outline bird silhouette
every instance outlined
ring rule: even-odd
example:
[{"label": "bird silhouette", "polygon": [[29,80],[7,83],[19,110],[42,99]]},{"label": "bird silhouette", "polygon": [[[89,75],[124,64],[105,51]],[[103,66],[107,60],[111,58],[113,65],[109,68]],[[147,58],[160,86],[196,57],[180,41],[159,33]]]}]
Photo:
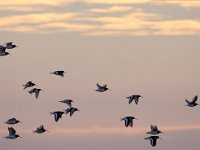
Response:
[{"label": "bird silhouette", "polygon": [[44,129],[44,126],[42,124],[40,127],[36,128],[37,129],[32,132],[35,133],[41,134],[45,132],[50,132],[48,130]]},{"label": "bird silhouette", "polygon": [[200,104],[196,103],[196,102],[198,98],[197,94],[192,100],[193,101],[188,101],[187,99],[185,100],[187,104],[186,106],[192,107],[196,107],[195,106]]},{"label": "bird silhouette", "polygon": [[58,122],[59,119],[63,117],[62,116],[64,112],[60,111],[56,111],[54,112],[50,112],[51,116],[53,113],[55,121]]},{"label": "bird silhouette", "polygon": [[70,113],[70,117],[75,113],[73,112],[79,111],[79,109],[74,107],[69,107],[71,108],[67,108],[65,111],[66,114]]},{"label": "bird silhouette", "polygon": [[150,136],[143,139],[148,140],[150,140],[151,146],[154,146],[152,147],[156,146],[157,142],[157,139],[161,138],[158,136]]},{"label": "bird silhouette", "polygon": [[139,98],[143,96],[140,95],[132,95],[126,98],[130,99],[129,100],[129,104],[134,100],[136,104],[138,104]]},{"label": "bird silhouette", "polygon": [[96,91],[100,92],[104,92],[110,89],[107,88],[107,85],[105,84],[101,86],[101,85],[97,83],[98,84],[96,84],[98,89]]},{"label": "bird silhouette", "polygon": [[21,86],[24,86],[24,89],[35,86],[36,84],[31,81],[29,81],[25,84]]},{"label": "bird silhouette", "polygon": [[60,101],[58,101],[66,104],[70,107],[72,107],[72,102],[75,102],[73,100],[69,99],[65,99]]},{"label": "bird silhouette", "polygon": [[15,139],[19,137],[21,137],[17,134],[16,133],[16,132],[14,128],[10,127],[8,127],[9,135],[3,138],[10,139]]},{"label": "bird silhouette", "polygon": [[42,89],[34,88],[32,89],[29,91],[28,91],[30,94],[35,93],[35,97],[38,98],[39,96],[40,91],[44,91]]},{"label": "bird silhouette", "polygon": [[150,125],[151,131],[147,132],[147,134],[157,135],[164,132],[161,131],[159,130],[158,129],[156,125],[155,126],[151,125],[151,127]]},{"label": "bird silhouette", "polygon": [[131,116],[127,116],[123,118],[121,118],[121,121],[125,121],[124,124],[125,122],[125,127],[129,127],[127,126],[133,127],[133,119],[137,119],[135,117]]},{"label": "bird silhouette", "polygon": [[19,123],[20,121],[15,118],[12,118],[8,120],[4,123],[11,125],[13,125]]},{"label": "bird silhouette", "polygon": [[65,71],[54,71],[49,74],[54,74],[59,76],[64,77],[64,75]]}]

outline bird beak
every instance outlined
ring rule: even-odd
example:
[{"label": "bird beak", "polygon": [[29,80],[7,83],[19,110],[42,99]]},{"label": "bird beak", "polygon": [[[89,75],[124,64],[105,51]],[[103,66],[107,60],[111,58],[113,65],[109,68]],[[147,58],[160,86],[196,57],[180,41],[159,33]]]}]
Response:
[{"label": "bird beak", "polygon": [[46,132],[51,132],[47,130],[46,130]]},{"label": "bird beak", "polygon": [[137,118],[134,119],[139,120]]}]

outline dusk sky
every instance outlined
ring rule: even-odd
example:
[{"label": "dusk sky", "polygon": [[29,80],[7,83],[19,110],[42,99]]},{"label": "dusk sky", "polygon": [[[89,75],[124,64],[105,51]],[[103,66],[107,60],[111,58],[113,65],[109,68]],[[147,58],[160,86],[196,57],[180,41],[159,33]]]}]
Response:
[{"label": "dusk sky", "polygon": [[[185,99],[191,100],[196,95],[200,96],[200,1],[195,0],[66,0],[0,0],[0,44],[12,41],[19,47],[7,51],[12,55],[0,56],[1,79],[0,84],[0,150],[80,150],[119,150],[126,149],[149,150],[153,149],[160,150],[198,150],[200,146],[200,106],[190,108],[186,106]],[[76,112],[73,116],[63,115],[62,119],[56,122],[50,112],[57,111],[62,111],[68,107],[59,101],[67,98],[74,99],[73,106],[79,108],[80,112]],[[151,124],[156,125],[164,132],[156,147],[151,147],[150,142],[144,139],[150,129]],[[3,123],[14,116],[22,122],[12,126],[22,138],[18,138],[14,140],[7,140],[3,137],[8,135],[8,125]],[[43,89],[38,99],[28,93],[27,90],[23,90],[23,85],[28,81],[32,81],[37,84],[37,88]],[[126,128],[120,118],[130,115],[136,117],[133,127]],[[143,96],[137,106],[134,102],[129,105],[127,97],[134,94],[139,94]],[[112,90],[101,93],[95,91],[97,83],[106,84]],[[43,124],[49,132],[39,135],[31,132]],[[64,78],[49,74],[57,69],[67,71]]]}]

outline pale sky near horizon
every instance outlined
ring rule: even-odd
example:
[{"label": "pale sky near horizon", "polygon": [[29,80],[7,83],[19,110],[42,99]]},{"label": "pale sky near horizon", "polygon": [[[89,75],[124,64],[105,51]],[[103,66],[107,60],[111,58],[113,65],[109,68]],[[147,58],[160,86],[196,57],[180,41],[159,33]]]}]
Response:
[{"label": "pale sky near horizon", "polygon": [[[199,106],[191,108],[185,106],[185,98],[190,100],[196,95],[200,95],[200,86],[199,82],[200,72],[199,51],[200,31],[200,1],[180,0],[166,1],[156,0],[6,0],[0,0],[0,44],[12,41],[19,47],[9,51],[11,55],[0,58],[1,77],[0,84],[0,150],[7,150],[56,150],[72,149],[77,150],[109,150],[134,149],[141,150],[158,149],[167,150],[171,149],[184,150],[197,150],[200,146],[200,127]],[[70,117],[65,115],[56,123],[49,112],[60,111],[68,107],[64,104],[57,102],[69,97],[75,101],[73,105],[81,110]],[[150,142],[144,140],[151,124],[156,125],[164,132],[156,147],[151,147]],[[13,126],[22,138],[14,140],[6,140],[2,138],[8,134],[6,121],[13,116],[23,122]],[[22,85],[30,80],[36,83],[38,88],[43,89],[38,99],[23,89]],[[120,119],[128,115],[132,115],[139,119],[134,122],[133,128],[125,128]],[[141,98],[138,105],[133,104],[129,105],[126,97],[133,94],[140,94],[145,98]],[[107,84],[111,90],[104,93],[95,93],[96,83]],[[40,135],[33,134],[32,130],[42,125],[51,132]],[[56,70],[63,70],[67,72],[63,78],[48,74]]]}]

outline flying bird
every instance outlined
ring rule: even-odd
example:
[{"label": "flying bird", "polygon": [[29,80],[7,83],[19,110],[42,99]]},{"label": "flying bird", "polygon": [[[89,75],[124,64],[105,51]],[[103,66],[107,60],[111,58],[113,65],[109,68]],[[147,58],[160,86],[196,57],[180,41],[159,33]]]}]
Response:
[{"label": "flying bird", "polygon": [[70,113],[70,117],[75,113],[73,112],[79,111],[79,109],[74,107],[71,107],[65,110],[65,112],[66,114]]},{"label": "flying bird", "polygon": [[6,48],[1,45],[0,46],[0,56],[3,56],[10,55],[10,53],[6,52]]},{"label": "flying bird", "polygon": [[25,90],[26,88],[35,86],[36,84],[31,81],[29,81],[25,84],[21,86],[25,86],[24,87]]},{"label": "flying bird", "polygon": [[15,139],[19,137],[21,137],[17,134],[16,133],[16,132],[14,128],[10,127],[8,127],[9,135],[3,138],[10,139]]},{"label": "flying bird", "polygon": [[53,71],[55,72],[51,72],[50,74],[54,74],[59,76],[64,77],[64,73],[67,73],[64,71]]},{"label": "flying bird", "polygon": [[32,89],[29,91],[28,91],[30,94],[35,93],[35,97],[38,98],[39,96],[40,91],[44,91],[42,89],[34,88]]},{"label": "flying bird", "polygon": [[187,104],[186,106],[192,107],[196,107],[195,106],[200,104],[196,103],[196,102],[198,98],[197,94],[192,100],[193,101],[188,101],[187,99],[185,100]]},{"label": "flying bird", "polygon": [[35,133],[41,134],[45,132],[51,132],[43,128],[45,127],[42,125],[41,126],[37,128],[37,129],[32,132]]},{"label": "flying bird", "polygon": [[106,84],[102,85],[102,86],[97,83],[98,84],[96,84],[98,89],[96,91],[100,92],[104,92],[108,90],[110,89],[108,89]]},{"label": "flying bird", "polygon": [[4,123],[11,125],[13,125],[19,123],[20,121],[15,118],[12,118],[8,120]]},{"label": "flying bird", "polygon": [[158,130],[157,126],[155,125],[156,126],[151,125],[151,127],[150,125],[151,131],[147,132],[147,134],[158,135],[160,133],[164,133],[162,131]]},{"label": "flying bird", "polygon": [[133,119],[137,119],[136,118],[132,116],[128,116],[120,119],[122,120],[120,121],[125,121],[125,127],[129,127],[128,126],[132,127],[133,125]]},{"label": "flying bird", "polygon": [[150,142],[153,147],[156,146],[157,142],[157,139],[161,138],[158,136],[150,136],[143,139],[148,140],[150,140]]},{"label": "flying bird", "polygon": [[132,95],[126,98],[130,99],[129,100],[129,104],[134,100],[136,104],[138,104],[139,98],[143,96],[140,95]]},{"label": "flying bird", "polygon": [[6,42],[8,43],[4,43],[3,46],[7,49],[12,49],[18,46],[16,45],[14,45],[13,42]]},{"label": "flying bird", "polygon": [[60,111],[57,111],[49,113],[52,115],[53,113],[55,121],[58,122],[59,119],[63,117],[62,116],[64,112]]},{"label": "flying bird", "polygon": [[75,102],[73,100],[69,99],[65,99],[61,101],[58,101],[66,104],[70,107],[72,107],[72,102]]}]

